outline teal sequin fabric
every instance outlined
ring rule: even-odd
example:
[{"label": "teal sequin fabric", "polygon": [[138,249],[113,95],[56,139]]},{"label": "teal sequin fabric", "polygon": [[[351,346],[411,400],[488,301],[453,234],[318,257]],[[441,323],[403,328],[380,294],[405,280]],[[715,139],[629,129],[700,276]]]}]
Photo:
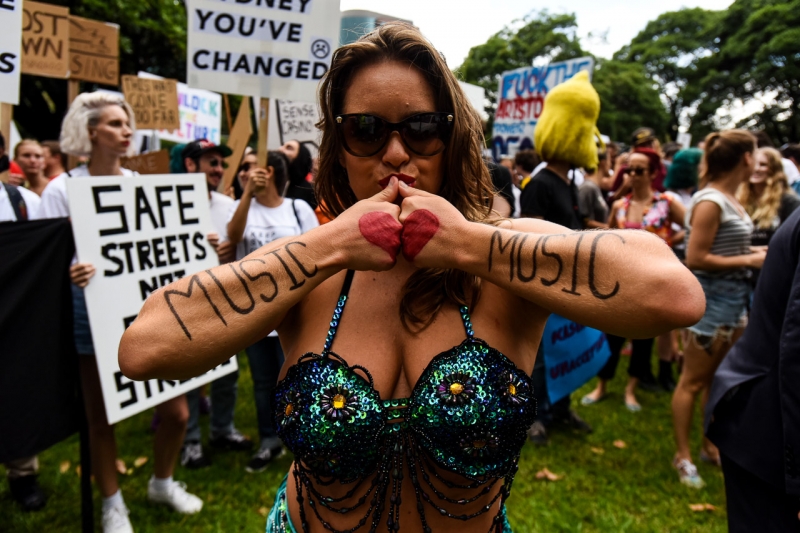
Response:
[{"label": "teal sequin fabric", "polygon": [[[467,307],[460,309],[468,337],[459,345],[433,358],[412,391],[410,398],[381,400],[368,369],[348,363],[330,350],[344,309],[352,275],[349,271],[337,305],[322,354],[305,353],[278,385],[275,417],[279,435],[296,457],[293,473],[298,489],[302,529],[309,530],[304,501],[328,531],[352,532],[368,524],[371,533],[383,526],[390,532],[400,530],[400,487],[407,472],[413,487],[424,532],[429,533],[426,511],[464,521],[494,511],[491,533],[507,530],[504,508],[518,464],[519,454],[536,411],[530,377],[505,356],[474,336]],[[321,515],[332,513],[354,516],[352,529],[336,530]],[[354,485],[343,497],[331,498],[324,489],[333,483]],[[459,500],[447,497],[453,490],[462,495]],[[454,484],[452,473],[464,479]],[[478,499],[483,505],[476,509]]]}]

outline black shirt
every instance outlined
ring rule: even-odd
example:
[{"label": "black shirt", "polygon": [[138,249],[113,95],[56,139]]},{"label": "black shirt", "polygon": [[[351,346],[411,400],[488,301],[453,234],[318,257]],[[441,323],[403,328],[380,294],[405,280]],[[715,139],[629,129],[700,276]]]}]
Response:
[{"label": "black shirt", "polygon": [[540,217],[549,222],[561,225],[573,230],[582,230],[578,201],[578,189],[572,182],[568,183],[548,168],[544,168],[534,176],[523,190],[520,199],[521,217]]}]

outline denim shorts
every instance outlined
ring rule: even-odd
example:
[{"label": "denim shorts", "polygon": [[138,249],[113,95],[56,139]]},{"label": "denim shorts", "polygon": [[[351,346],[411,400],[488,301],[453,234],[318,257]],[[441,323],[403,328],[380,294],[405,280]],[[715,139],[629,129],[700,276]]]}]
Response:
[{"label": "denim shorts", "polygon": [[77,353],[80,355],[86,355],[93,356],[95,353],[83,289],[71,283],[73,308],[73,321],[74,341]]},{"label": "denim shorts", "polygon": [[688,329],[697,336],[715,338],[720,328],[732,329],[745,327],[747,323],[747,314],[752,289],[748,280],[734,280],[696,276],[704,291],[706,302],[706,310],[704,315],[698,323]]}]

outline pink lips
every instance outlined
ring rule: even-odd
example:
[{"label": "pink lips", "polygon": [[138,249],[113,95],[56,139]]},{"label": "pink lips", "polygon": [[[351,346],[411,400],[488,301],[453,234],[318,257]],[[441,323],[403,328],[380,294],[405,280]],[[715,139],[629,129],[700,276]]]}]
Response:
[{"label": "pink lips", "polygon": [[415,178],[404,174],[398,173],[394,173],[380,180],[379,183],[382,189],[387,187],[392,177],[397,177],[401,181],[405,183],[411,187],[414,187],[416,182]]}]

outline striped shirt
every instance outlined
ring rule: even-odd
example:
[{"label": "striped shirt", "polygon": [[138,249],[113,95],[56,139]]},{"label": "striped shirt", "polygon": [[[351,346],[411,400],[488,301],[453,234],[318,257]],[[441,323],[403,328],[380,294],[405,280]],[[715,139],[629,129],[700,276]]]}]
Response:
[{"label": "striped shirt", "polygon": [[[692,231],[691,220],[694,208],[701,202],[710,201],[718,205],[721,211],[719,227],[710,250],[711,254],[722,256],[750,255],[751,237],[754,226],[749,216],[742,208],[741,212],[734,203],[718,190],[711,187],[707,187],[694,194],[686,214],[685,222],[687,250]],[[731,279],[745,279],[749,277],[749,270],[744,267],[725,270],[709,271],[693,270],[694,275],[712,278]]]}]

